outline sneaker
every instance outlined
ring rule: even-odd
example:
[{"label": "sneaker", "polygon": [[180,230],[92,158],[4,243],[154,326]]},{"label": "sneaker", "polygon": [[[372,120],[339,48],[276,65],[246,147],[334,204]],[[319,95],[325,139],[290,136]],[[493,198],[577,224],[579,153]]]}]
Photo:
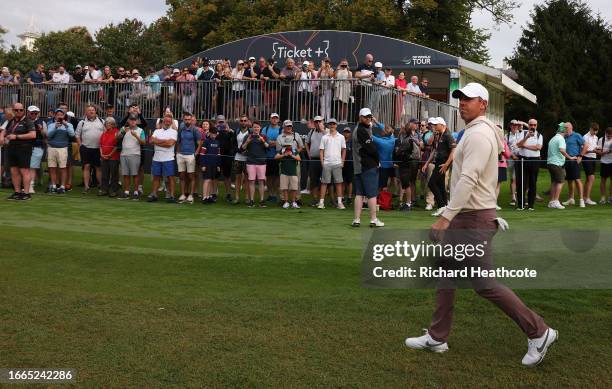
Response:
[{"label": "sneaker", "polygon": [[212,201],[216,203],[217,199],[217,194],[213,194],[211,195]]},{"label": "sneaker", "polygon": [[306,195],[310,194],[310,190],[306,189],[303,190],[299,193],[305,195]]},{"label": "sneaker", "polygon": [[584,200],[585,204],[588,205],[597,205],[597,202],[594,201],[589,198],[589,199]]},{"label": "sneaker", "polygon": [[321,202],[319,202],[317,206],[318,209],[325,209],[325,204]]},{"label": "sneaker", "polygon": [[143,187],[142,185],[138,185],[138,188],[137,189],[140,194],[141,196],[143,192]]},{"label": "sneaker", "polygon": [[316,200],[312,200],[310,204],[311,207],[316,207],[318,206],[318,202]]},{"label": "sneaker", "polygon": [[604,198],[602,198],[599,202],[600,205],[605,205],[606,203],[606,199]]},{"label": "sneaker", "polygon": [[579,206],[580,208],[584,208],[586,207],[584,199],[580,199],[579,202]]},{"label": "sneaker", "polygon": [[61,188],[54,189],[54,193],[60,195],[64,195],[66,192],[65,188],[59,187]]},{"label": "sneaker", "polygon": [[541,202],[544,200],[539,194],[535,194],[537,195],[535,197],[536,201]]},{"label": "sneaker", "polygon": [[559,201],[553,201],[552,204],[551,208],[556,209],[565,209],[565,205],[564,207]]},{"label": "sneaker", "polygon": [[88,194],[90,189],[91,188],[85,187],[82,192],[82,194]]},{"label": "sneaker", "polygon": [[187,198],[186,201],[187,203],[192,204],[194,203],[194,199],[193,195],[190,194]]},{"label": "sneaker", "polygon": [[503,209],[498,205],[496,205],[496,210],[499,211]]},{"label": "sneaker", "polygon": [[152,194],[147,197],[147,202],[156,202],[158,201],[158,197]]},{"label": "sneaker", "polygon": [[510,201],[509,204],[511,206],[516,206],[516,199],[515,201],[514,199]]},{"label": "sneaker", "polygon": [[426,211],[431,211],[433,208],[434,207],[430,204],[427,204],[425,208]]},{"label": "sneaker", "polygon": [[536,210],[532,207],[530,207],[526,209],[529,211],[534,211]]},{"label": "sneaker", "polygon": [[284,202],[284,204],[282,206],[283,209],[289,209],[290,205],[289,202]]},{"label": "sneaker", "polygon": [[406,203],[402,203],[399,208],[399,211],[408,211],[409,209],[409,205]]},{"label": "sneaker", "polygon": [[253,208],[254,206],[254,201],[252,200],[248,200],[246,203],[249,208]]},{"label": "sneaker", "polygon": [[238,199],[234,199],[232,203],[233,205],[237,205],[240,204],[240,200],[237,198]]},{"label": "sneaker", "polygon": [[444,206],[439,208],[435,211],[435,212],[431,214],[431,215],[435,217],[439,217],[444,211],[447,208]]},{"label": "sneaker", "polygon": [[134,201],[139,201],[142,194],[143,193],[139,191],[135,191],[132,195],[131,199]]},{"label": "sneaker", "polygon": [[234,183],[231,184],[231,189],[235,189],[236,187]]},{"label": "sneaker", "polygon": [[175,198],[173,197],[175,196],[171,196],[166,198],[166,203],[175,203],[177,202]]},{"label": "sneaker", "polygon": [[296,201],[297,205],[301,207],[302,205],[303,207],[303,201],[301,199],[297,199]]},{"label": "sneaker", "polygon": [[378,219],[374,219],[376,220],[372,220],[369,225],[371,227],[384,227],[385,224]]},{"label": "sneaker", "polygon": [[227,194],[225,198],[227,203],[232,203],[232,199],[231,194]]},{"label": "sneaker", "polygon": [[518,211],[522,211],[526,209],[523,207],[517,207],[516,210]]},{"label": "sneaker", "polygon": [[108,196],[108,192],[107,191],[99,190],[97,194],[97,196]]},{"label": "sneaker", "polygon": [[291,205],[292,208],[295,209],[300,209],[300,205],[296,202],[293,202]]},{"label": "sneaker", "polygon": [[19,200],[24,201],[28,201],[32,198],[30,193],[22,193],[20,196]]},{"label": "sneaker", "polygon": [[564,206],[575,205],[575,200],[572,198],[571,198],[561,204]]},{"label": "sneaker", "polygon": [[182,203],[180,204],[184,203],[187,197],[183,194],[182,193],[178,200],[178,203]]},{"label": "sneaker", "polygon": [[405,344],[408,348],[420,350],[426,350],[438,353],[448,352],[448,344],[445,342],[439,342],[434,340],[429,334],[427,329],[424,328],[425,334],[419,337],[405,338]]},{"label": "sneaker", "polygon": [[122,192],[118,197],[119,200],[124,200],[129,199],[130,195],[129,196],[129,191],[128,193],[124,192]]},{"label": "sneaker", "polygon": [[259,207],[261,208],[265,208],[267,207],[265,201],[260,201],[259,203]]},{"label": "sneaker", "polygon": [[[47,193],[52,194],[56,194],[57,192],[57,187],[50,187],[47,189]],[[604,203],[605,205],[605,201],[604,199]]]},{"label": "sneaker", "polygon": [[341,210],[342,210],[346,209],[345,205],[341,202],[338,202],[338,204],[337,208]]},{"label": "sneaker", "polygon": [[554,342],[558,340],[559,336],[558,331],[557,331],[549,327],[541,337],[528,340],[528,350],[522,360],[523,365],[532,367],[537,365],[542,362],[545,356],[548,349]]},{"label": "sneaker", "polygon": [[360,227],[360,220],[358,219],[354,219],[351,225],[353,227]]}]

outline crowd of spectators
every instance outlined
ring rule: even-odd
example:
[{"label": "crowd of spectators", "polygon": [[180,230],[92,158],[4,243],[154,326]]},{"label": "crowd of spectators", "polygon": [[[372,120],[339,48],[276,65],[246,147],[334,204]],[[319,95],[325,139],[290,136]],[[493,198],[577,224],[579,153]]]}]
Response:
[{"label": "crowd of spectators", "polygon": [[[242,112],[253,118],[267,119],[268,113],[277,112],[284,118],[298,118],[305,123],[307,119],[319,114],[327,120],[334,116],[343,124],[357,119],[357,113],[361,106],[378,104],[386,89],[394,90],[398,97],[389,110],[395,110],[398,118],[404,112],[402,97],[406,95],[429,97],[429,81],[424,77],[420,82],[417,76],[406,77],[403,71],[394,76],[392,69],[374,61],[373,55],[367,54],[363,63],[351,70],[346,59],[341,59],[335,66],[328,57],[317,64],[310,60],[289,58],[282,67],[274,58],[252,57],[237,60],[234,64],[228,59],[212,64],[207,58],[197,58],[188,66],[177,68],[167,65],[159,71],[149,67],[144,75],[137,69],[127,69],[121,66],[112,69],[108,66],[99,67],[94,63],[69,69],[63,65],[47,68],[41,63],[24,75],[4,67],[0,76],[0,86],[16,86],[0,94],[0,106],[21,102],[49,108],[42,114],[46,117],[59,101],[67,101],[73,104],[93,105],[100,111],[107,105],[126,108],[132,103],[137,103],[153,116],[160,116],[166,107],[179,111],[192,112],[203,118],[212,119],[220,113],[234,119]],[[379,87],[376,93],[366,93],[365,85]],[[365,98],[378,100],[372,102]]]}]

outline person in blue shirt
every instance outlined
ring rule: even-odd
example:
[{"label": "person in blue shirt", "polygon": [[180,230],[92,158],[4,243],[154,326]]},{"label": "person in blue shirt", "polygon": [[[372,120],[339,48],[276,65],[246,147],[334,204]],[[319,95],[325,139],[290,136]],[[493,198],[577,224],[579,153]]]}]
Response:
[{"label": "person in blue shirt", "polygon": [[203,186],[203,194],[202,203],[204,204],[216,202],[216,198],[211,195],[216,184],[216,180],[221,170],[221,159],[220,154],[221,150],[219,140],[217,139],[218,131],[216,127],[212,127],[209,131],[207,138],[204,141],[200,150],[200,163],[202,170],[202,177],[204,181]]},{"label": "person in blue shirt", "polygon": [[276,141],[279,135],[282,131],[279,123],[280,119],[278,113],[272,113],[270,116],[270,123],[262,128],[261,132],[265,137],[270,145],[271,146],[267,149],[266,162],[266,182],[269,196],[268,196],[267,201],[274,203],[278,202],[279,179],[280,181],[279,166],[279,161],[275,159],[276,153]]},{"label": "person in blue shirt", "polygon": [[[74,127],[67,119],[65,113],[62,109],[56,109],[55,114],[54,121],[49,123],[46,133],[47,139],[47,161],[50,177],[50,193],[64,194],[68,176],[68,171],[67,166],[70,141],[75,135]],[[58,177],[58,172],[60,176],[60,185],[57,189]]]},{"label": "person in blue shirt", "polygon": [[374,127],[379,128],[377,129],[383,128],[382,132],[378,135],[373,134],[372,138],[378,152],[380,163],[379,185],[379,189],[387,190],[389,179],[395,177],[395,174],[393,164],[393,154],[396,138],[394,134],[394,129],[381,123],[375,122]]},{"label": "person in blue shirt", "polygon": [[195,184],[196,156],[202,143],[201,135],[195,124],[196,120],[193,114],[187,112],[183,114],[183,121],[178,132],[178,147],[176,157],[177,164],[180,180],[180,185],[181,195],[179,198],[179,203],[187,202],[191,204],[194,200],[193,195],[195,192]]},{"label": "person in blue shirt", "polygon": [[148,73],[144,81],[146,82],[150,89],[153,94],[157,95],[160,93],[161,89],[161,81],[159,76],[156,72],[154,68],[149,68]]},{"label": "person in blue shirt", "polygon": [[578,193],[580,198],[579,203],[580,207],[584,208],[586,206],[583,197],[583,185],[581,179],[580,163],[582,158],[581,152],[584,144],[584,138],[578,133],[573,131],[573,126],[571,122],[565,123],[567,130],[565,136],[567,154],[572,157],[577,157],[577,160],[566,160],[565,165],[566,175],[566,179],[568,183],[568,200],[562,203],[564,206],[575,205],[574,194],[574,188],[577,187]]}]

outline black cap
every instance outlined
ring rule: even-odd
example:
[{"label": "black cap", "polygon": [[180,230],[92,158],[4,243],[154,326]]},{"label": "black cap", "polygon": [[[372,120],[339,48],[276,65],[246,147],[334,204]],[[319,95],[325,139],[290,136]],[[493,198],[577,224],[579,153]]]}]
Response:
[{"label": "black cap", "polygon": [[105,107],[106,109],[113,108],[114,108],[114,105],[109,103],[107,103]]},{"label": "black cap", "polygon": [[270,63],[275,63],[276,61],[272,58],[268,58],[267,62]]},{"label": "black cap", "polygon": [[129,120],[137,120],[139,119],[138,115],[134,114],[130,114],[128,117]]},{"label": "black cap", "polygon": [[415,118],[411,118],[409,121],[409,123],[419,123],[419,121]]}]

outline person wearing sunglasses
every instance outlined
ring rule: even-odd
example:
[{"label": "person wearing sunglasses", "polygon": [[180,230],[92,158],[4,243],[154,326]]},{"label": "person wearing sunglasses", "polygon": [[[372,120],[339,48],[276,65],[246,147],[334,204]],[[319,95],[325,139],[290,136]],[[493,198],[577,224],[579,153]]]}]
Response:
[{"label": "person wearing sunglasses", "polygon": [[32,153],[33,143],[36,138],[36,130],[33,121],[26,116],[23,104],[16,102],[13,106],[14,117],[7,123],[4,138],[9,143],[6,148],[7,156],[7,164],[10,168],[12,184],[14,188],[14,193],[7,199],[19,201],[31,200],[30,189],[30,164]]},{"label": "person wearing sunglasses", "polygon": [[29,119],[33,121],[36,129],[36,137],[33,143],[33,148],[30,166],[30,176],[31,174],[30,191],[31,194],[35,193],[35,183],[40,171],[41,162],[44,152],[44,136],[47,130],[47,124],[40,116],[40,109],[34,105],[28,107],[27,111]]}]

